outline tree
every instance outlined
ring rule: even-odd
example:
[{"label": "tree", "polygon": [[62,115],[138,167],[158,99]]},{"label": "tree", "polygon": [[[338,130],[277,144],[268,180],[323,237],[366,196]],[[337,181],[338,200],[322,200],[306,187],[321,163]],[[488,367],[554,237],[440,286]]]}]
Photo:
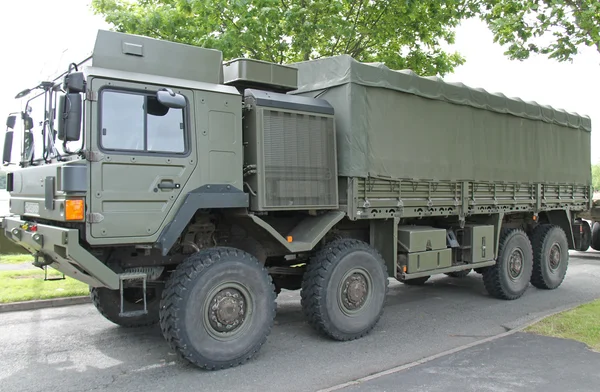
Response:
[{"label": "tree", "polygon": [[494,41],[509,47],[505,53],[512,59],[527,59],[531,53],[539,53],[560,61],[571,60],[581,45],[594,46],[600,53],[600,1],[593,0],[470,0],[471,16],[479,15],[488,25],[494,34]]},{"label": "tree", "polygon": [[600,191],[600,164],[596,164],[592,165],[592,184],[594,191]]},{"label": "tree", "polygon": [[214,48],[223,51],[225,59],[248,57],[280,63],[287,63],[347,53],[360,61],[370,62],[379,61],[394,69],[409,68],[422,75],[445,75],[465,61],[458,53],[446,53],[440,45],[454,42],[454,29],[462,19],[461,14],[467,11],[462,4],[463,0],[231,0],[140,0],[133,2],[126,0],[93,0],[92,5],[117,31],[144,35],[188,44]]},{"label": "tree", "polygon": [[92,0],[92,7],[119,31],[223,50],[225,59],[248,57],[280,63],[288,63],[347,53],[362,62],[383,62],[392,69],[409,68],[423,76],[435,75],[444,76],[466,60],[459,54],[442,50],[443,43],[454,43],[454,28],[464,19],[474,17],[484,20],[494,34],[494,41],[507,46],[506,54],[513,59],[525,59],[532,53],[540,53],[560,61],[571,59],[581,45],[595,46],[600,53],[600,2],[595,0],[311,0]]}]

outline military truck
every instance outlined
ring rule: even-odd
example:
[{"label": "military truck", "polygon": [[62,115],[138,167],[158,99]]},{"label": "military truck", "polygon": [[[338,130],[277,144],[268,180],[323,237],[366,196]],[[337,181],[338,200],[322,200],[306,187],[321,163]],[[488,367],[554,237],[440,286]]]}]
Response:
[{"label": "military truck", "polygon": [[[241,58],[225,62],[220,51],[100,30],[91,56],[83,62],[72,64],[62,76],[19,93],[26,104],[21,115],[9,117],[3,160],[11,171],[7,180],[11,215],[2,221],[5,236],[34,254],[36,266],[50,266],[89,285],[93,303],[105,318],[125,328],[159,324],[166,341],[184,359],[201,368],[217,369],[238,365],[253,357],[266,341],[275,319],[277,294],[282,290],[300,290],[302,310],[309,324],[322,335],[342,342],[364,337],[375,327],[383,312],[390,277],[408,285],[424,285],[434,275],[456,280],[473,271],[481,275],[489,296],[514,301],[532,287],[544,290],[558,289],[566,275],[570,249],[576,249],[581,239],[577,214],[591,206],[590,118],[405,71],[393,71],[381,64],[363,64],[345,55],[286,65]],[[17,119],[24,130],[15,131]]]},{"label": "military truck", "polygon": [[576,250],[584,252],[592,248],[593,250],[600,251],[600,200],[592,200],[592,205],[589,210],[581,211],[577,213],[575,218],[579,225],[580,233],[580,241],[576,249]]}]

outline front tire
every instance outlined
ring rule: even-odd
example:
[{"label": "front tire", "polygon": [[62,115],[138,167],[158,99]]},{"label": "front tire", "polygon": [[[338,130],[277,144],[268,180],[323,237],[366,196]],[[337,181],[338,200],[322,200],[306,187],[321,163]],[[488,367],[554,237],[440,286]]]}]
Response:
[{"label": "front tire", "polygon": [[498,257],[495,265],[487,268],[483,273],[484,286],[490,295],[499,299],[510,300],[514,300],[522,296],[527,289],[532,275],[533,261],[533,254],[531,242],[526,234],[521,229],[502,229]]},{"label": "front tire", "polygon": [[[96,288],[90,287],[90,297],[93,304],[101,315],[113,323],[126,328],[131,328],[149,326],[158,323],[159,319],[159,310],[162,287],[158,286],[151,287],[147,287],[147,314],[133,317],[124,317],[120,316],[121,303],[120,290],[112,290],[102,287]],[[143,310],[143,293],[142,288],[134,287],[129,287],[124,289],[125,311],[134,311]]]},{"label": "front tire", "polygon": [[274,286],[264,266],[253,256],[241,250],[225,247],[201,250],[192,255],[177,267],[167,282],[161,303],[160,324],[163,336],[180,357],[201,368],[212,370],[232,367],[242,364],[254,356],[266,341],[274,322],[276,306]]},{"label": "front tire", "polygon": [[319,332],[335,340],[342,341],[354,340],[368,334],[378,322],[382,314],[388,287],[387,272],[384,261],[377,251],[364,242],[350,239],[339,239],[329,244],[315,255],[307,267],[302,284],[301,301],[303,311],[310,325]]},{"label": "front tire", "polygon": [[541,225],[535,228],[532,236],[534,260],[531,281],[532,285],[540,289],[550,290],[559,287],[562,283],[567,272],[569,256],[568,249],[568,243],[566,235],[560,227],[552,225]]}]

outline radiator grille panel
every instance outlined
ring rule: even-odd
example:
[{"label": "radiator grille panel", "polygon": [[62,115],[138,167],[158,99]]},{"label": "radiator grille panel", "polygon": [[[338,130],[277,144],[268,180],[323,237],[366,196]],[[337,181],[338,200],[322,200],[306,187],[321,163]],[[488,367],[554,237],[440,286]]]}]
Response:
[{"label": "radiator grille panel", "polygon": [[337,195],[335,167],[336,162],[333,118],[323,117],[307,114],[289,113],[264,109],[263,113],[264,129],[264,152],[265,208],[290,207],[323,208],[337,205]]}]

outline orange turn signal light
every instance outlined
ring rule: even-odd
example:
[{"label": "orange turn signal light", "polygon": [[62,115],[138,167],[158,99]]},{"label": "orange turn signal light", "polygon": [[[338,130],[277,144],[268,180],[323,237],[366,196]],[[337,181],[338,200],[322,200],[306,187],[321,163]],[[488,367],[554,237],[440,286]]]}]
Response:
[{"label": "orange turn signal light", "polygon": [[76,220],[84,220],[84,212],[85,208],[83,199],[68,199],[65,203],[65,217],[67,221]]}]

